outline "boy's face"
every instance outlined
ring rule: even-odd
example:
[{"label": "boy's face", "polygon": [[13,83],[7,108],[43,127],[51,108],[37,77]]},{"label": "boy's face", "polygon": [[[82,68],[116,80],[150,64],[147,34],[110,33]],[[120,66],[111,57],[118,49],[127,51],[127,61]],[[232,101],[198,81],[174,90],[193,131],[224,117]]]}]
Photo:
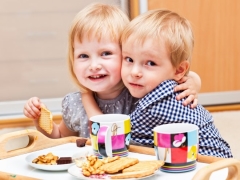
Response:
[{"label": "boy's face", "polygon": [[143,97],[155,88],[161,83],[166,80],[174,79],[174,75],[176,70],[173,66],[170,60],[170,53],[165,45],[164,41],[159,42],[155,40],[147,38],[143,44],[136,42],[133,38],[129,37],[127,41],[122,43],[122,59],[123,57],[121,75],[122,75],[122,79],[125,85],[129,90],[132,96],[139,98]]},{"label": "boy's face", "polygon": [[80,44],[77,38],[74,41],[74,64],[73,62],[74,71],[79,82],[84,86],[93,91],[98,92],[99,97],[101,98],[101,92],[102,94],[102,98],[104,98],[104,94],[108,94],[112,92],[118,85],[122,83],[121,78],[121,50],[118,42],[114,42],[109,38],[102,38],[99,42],[97,37],[88,38],[89,37],[85,36]]}]

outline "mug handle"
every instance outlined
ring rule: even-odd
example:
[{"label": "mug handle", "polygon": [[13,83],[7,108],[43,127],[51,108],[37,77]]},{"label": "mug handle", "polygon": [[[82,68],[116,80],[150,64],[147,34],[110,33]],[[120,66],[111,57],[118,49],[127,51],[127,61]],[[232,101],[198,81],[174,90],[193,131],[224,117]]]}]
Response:
[{"label": "mug handle", "polygon": [[[97,137],[98,135],[98,139],[100,135],[103,136],[104,136],[105,146],[105,150],[106,154],[108,157],[112,157],[113,156],[112,153],[112,142],[111,135],[111,131],[109,126],[101,126],[100,130],[100,134],[98,131]],[[102,154],[101,154],[100,150],[99,153],[100,154],[103,156],[106,156]]]},{"label": "mug handle", "polygon": [[112,157],[113,156],[112,153],[112,141],[110,127],[108,127],[105,135],[105,145],[106,153],[108,157]]}]

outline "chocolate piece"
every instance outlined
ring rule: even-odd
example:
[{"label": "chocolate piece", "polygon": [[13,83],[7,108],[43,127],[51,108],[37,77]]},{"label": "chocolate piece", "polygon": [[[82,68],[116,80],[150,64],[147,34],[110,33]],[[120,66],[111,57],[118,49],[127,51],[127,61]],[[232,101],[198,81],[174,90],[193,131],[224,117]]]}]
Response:
[{"label": "chocolate piece", "polygon": [[77,139],[76,141],[77,147],[84,147],[86,143],[87,139]]},{"label": "chocolate piece", "polygon": [[60,164],[68,164],[72,163],[72,158],[70,157],[60,157],[57,161],[58,166]]}]

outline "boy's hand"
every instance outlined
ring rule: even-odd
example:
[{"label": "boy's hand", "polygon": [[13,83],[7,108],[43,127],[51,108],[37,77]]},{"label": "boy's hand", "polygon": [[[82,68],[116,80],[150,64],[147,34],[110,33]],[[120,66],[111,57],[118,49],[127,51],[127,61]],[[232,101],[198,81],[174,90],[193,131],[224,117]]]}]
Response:
[{"label": "boy's hand", "polygon": [[180,91],[184,91],[176,97],[178,101],[179,100],[185,97],[187,97],[187,98],[183,103],[184,106],[188,106],[186,105],[191,104],[191,108],[195,108],[197,106],[198,102],[197,96],[198,98],[199,85],[195,82],[193,78],[188,76],[184,76],[179,82],[178,80],[179,85],[177,85],[174,89],[175,92]]},{"label": "boy's hand", "polygon": [[29,99],[26,103],[23,110],[24,115],[29,118],[36,120],[38,120],[40,116],[41,112],[41,106],[44,106],[41,102],[39,98],[37,97],[33,97]]}]

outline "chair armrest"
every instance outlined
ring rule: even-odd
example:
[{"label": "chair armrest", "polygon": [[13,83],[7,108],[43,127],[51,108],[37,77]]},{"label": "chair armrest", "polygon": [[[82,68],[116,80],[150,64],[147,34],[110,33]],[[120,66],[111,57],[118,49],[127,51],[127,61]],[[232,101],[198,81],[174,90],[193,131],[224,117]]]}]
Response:
[{"label": "chair armrest", "polygon": [[228,168],[228,175],[227,180],[239,180],[240,178],[240,161],[236,159],[230,158],[226,159],[223,159],[212,163],[204,167],[197,171],[197,172],[194,176],[192,180],[209,180],[210,177],[213,172],[224,168]]}]

